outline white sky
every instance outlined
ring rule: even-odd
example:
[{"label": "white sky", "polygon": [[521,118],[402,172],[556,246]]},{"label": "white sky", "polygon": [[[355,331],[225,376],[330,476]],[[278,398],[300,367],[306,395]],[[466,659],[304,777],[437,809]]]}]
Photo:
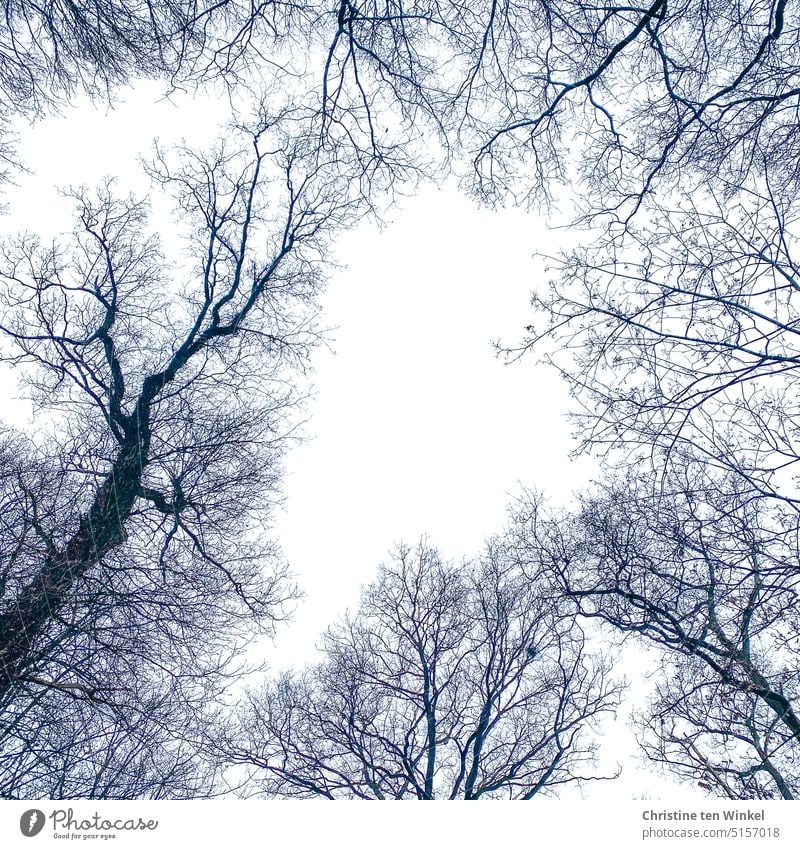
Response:
[{"label": "white sky", "polygon": [[[333,353],[321,347],[314,360],[315,396],[308,408],[307,441],[292,451],[287,463],[286,508],[276,519],[275,532],[306,595],[293,624],[280,633],[268,656],[276,668],[309,660],[318,633],[357,599],[360,585],[373,577],[375,568],[394,542],[427,536],[449,558],[474,555],[486,536],[503,528],[506,506],[523,485],[536,486],[559,502],[591,477],[591,462],[570,460],[566,390],[554,374],[529,357],[508,366],[495,356],[490,340],[517,341],[530,318],[529,295],[544,273],[533,252],[552,248],[554,237],[537,218],[515,210],[481,211],[451,187],[441,191],[430,189],[400,205],[383,231],[367,224],[341,237],[335,259],[347,267],[333,277],[323,301],[323,323],[331,328]],[[21,127],[22,153],[31,171],[4,195],[12,214],[0,219],[0,230],[7,233],[26,228],[50,234],[71,228],[70,203],[57,197],[56,186],[95,185],[106,175],[119,176],[121,188],[148,188],[138,177],[137,162],[158,135],[165,144],[185,136],[191,144],[205,144],[215,137],[214,104],[181,98],[179,116],[174,104],[160,99],[157,85],[141,85],[112,111],[83,106],[27,129]],[[613,765],[619,758],[627,764],[625,782],[588,785],[588,797],[619,798],[666,792],[675,799],[688,792],[638,770],[629,758],[634,746],[623,715],[609,730],[603,762]]]},{"label": "white sky", "polygon": [[[506,506],[523,482],[565,495],[582,480],[575,463],[568,462],[570,440],[563,416],[566,400],[563,386],[549,370],[533,368],[533,360],[505,366],[494,354],[492,338],[519,339],[534,277],[533,251],[543,232],[538,222],[517,212],[480,212],[453,191],[429,191],[404,203],[383,232],[367,225],[345,235],[336,254],[349,267],[333,279],[324,302],[324,319],[335,329],[334,355],[321,350],[315,360],[317,393],[307,429],[312,439],[292,453],[287,481],[288,513],[279,521],[279,536],[309,595],[297,625],[308,619],[327,621],[344,604],[354,602],[358,581],[369,579],[392,543],[402,539],[414,543],[423,533],[449,557],[474,555],[486,536],[503,528]],[[291,638],[296,645],[299,630],[293,626]]]}]

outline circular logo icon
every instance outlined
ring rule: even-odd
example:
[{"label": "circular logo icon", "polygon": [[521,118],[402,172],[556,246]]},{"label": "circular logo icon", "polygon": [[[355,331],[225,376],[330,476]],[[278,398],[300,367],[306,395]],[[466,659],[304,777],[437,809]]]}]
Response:
[{"label": "circular logo icon", "polygon": [[45,815],[41,810],[35,809],[30,809],[22,814],[20,821],[20,829],[23,835],[30,837],[38,835],[42,830],[45,824]]}]

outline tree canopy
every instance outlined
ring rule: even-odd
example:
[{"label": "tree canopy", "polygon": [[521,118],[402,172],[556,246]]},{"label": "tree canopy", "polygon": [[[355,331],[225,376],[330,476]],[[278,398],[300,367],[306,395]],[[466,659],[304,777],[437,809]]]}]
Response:
[{"label": "tree canopy", "polygon": [[[8,176],[22,164],[13,129],[84,96],[107,102],[140,77],[158,78],[164,87],[214,90],[233,113],[227,136],[207,151],[157,149],[147,168],[156,192],[173,196],[177,230],[188,236],[185,263],[175,262],[149,224],[147,199],[122,196],[110,180],[94,192],[74,189],[75,232],[53,240],[25,232],[0,249],[0,359],[15,368],[40,418],[25,434],[4,423],[0,435],[0,791],[5,796],[194,796],[218,792],[221,748],[208,740],[222,692],[240,677],[244,646],[284,618],[296,591],[269,528],[316,330],[317,302],[333,238],[423,181],[454,173],[480,201],[566,209],[578,246],[548,256],[518,338],[502,343],[512,357],[537,353],[564,376],[576,401],[574,426],[582,449],[602,458],[601,480],[556,520],[543,520],[536,505],[518,526],[530,559],[524,569],[496,545],[459,571],[430,549],[402,550],[365,595],[360,613],[326,633],[325,663],[274,682],[248,705],[264,739],[231,738],[227,756],[254,767],[263,791],[293,795],[524,797],[578,778],[592,750],[570,734],[616,703],[604,661],[587,661],[579,621],[593,618],[664,649],[669,671],[643,716],[642,746],[650,758],[728,798],[796,797],[796,658],[798,409],[796,376],[800,10],[790,1],[654,0],[640,6],[563,0],[543,2],[219,2],[6,2],[0,30],[0,154]],[[405,608],[415,581],[426,603],[424,624]],[[553,656],[530,643],[542,627],[551,634]],[[320,704],[351,718],[346,726],[323,719]],[[440,603],[451,592],[471,615]],[[301,717],[287,738],[286,715]]]},{"label": "tree canopy", "polygon": [[286,673],[249,698],[238,730],[226,743],[230,761],[252,767],[256,784],[269,796],[390,799],[431,799],[532,798],[564,785],[603,777],[592,769],[597,745],[592,734],[598,719],[616,709],[620,686],[610,677],[608,659],[590,648],[574,614],[548,585],[546,575],[524,575],[508,541],[494,538],[474,564],[444,563],[437,551],[423,542],[414,550],[402,545],[380,569],[377,580],[364,590],[358,610],[327,631],[322,639],[323,662],[298,673]]}]

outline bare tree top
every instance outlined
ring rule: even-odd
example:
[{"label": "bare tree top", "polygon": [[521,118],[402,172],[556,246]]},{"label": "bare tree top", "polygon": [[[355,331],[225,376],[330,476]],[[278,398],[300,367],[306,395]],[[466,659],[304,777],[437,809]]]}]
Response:
[{"label": "bare tree top", "polygon": [[616,708],[619,686],[610,680],[607,661],[590,651],[574,618],[543,582],[525,578],[506,545],[497,539],[473,565],[445,563],[430,546],[400,547],[364,593],[358,611],[327,631],[322,640],[323,663],[297,674],[287,673],[250,698],[239,733],[228,734],[227,757],[253,768],[253,780],[268,795],[340,798],[530,798],[555,791],[562,784],[601,777],[592,771],[595,749],[591,731],[598,718]]}]

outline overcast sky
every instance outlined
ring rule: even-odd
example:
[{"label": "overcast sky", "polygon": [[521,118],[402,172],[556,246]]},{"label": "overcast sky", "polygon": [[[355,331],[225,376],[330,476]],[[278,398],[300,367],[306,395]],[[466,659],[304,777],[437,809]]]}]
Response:
[{"label": "overcast sky", "polygon": [[[592,462],[571,459],[566,391],[554,374],[530,356],[508,366],[494,354],[492,339],[517,342],[530,318],[529,291],[542,283],[543,266],[533,253],[552,249],[556,238],[537,217],[516,210],[482,211],[450,186],[443,190],[428,189],[402,203],[382,230],[369,223],[341,236],[334,256],[343,269],[334,274],[323,300],[323,324],[330,328],[331,350],[321,347],[314,358],[314,395],[307,406],[306,440],[287,457],[286,506],[275,519],[275,532],[306,596],[291,626],[283,629],[267,654],[274,667],[301,663],[312,656],[317,633],[357,600],[360,585],[373,577],[378,563],[396,541],[416,542],[423,534],[448,557],[459,559],[476,553],[486,536],[503,528],[507,503],[526,485],[541,489],[558,503],[592,479]],[[5,193],[9,214],[0,223],[5,233],[27,228],[49,235],[71,229],[70,203],[58,197],[57,186],[94,185],[106,175],[118,177],[122,188],[147,190],[137,163],[157,135],[167,144],[184,136],[193,144],[208,143],[216,134],[214,103],[183,98],[175,104],[159,99],[157,85],[141,85],[112,111],[83,106],[20,131],[21,149],[30,171]],[[679,790],[638,769],[629,759],[634,746],[623,717],[609,728],[604,763],[626,762],[625,785],[589,785],[587,796],[617,798]],[[9,387],[9,371],[0,374]]]}]

